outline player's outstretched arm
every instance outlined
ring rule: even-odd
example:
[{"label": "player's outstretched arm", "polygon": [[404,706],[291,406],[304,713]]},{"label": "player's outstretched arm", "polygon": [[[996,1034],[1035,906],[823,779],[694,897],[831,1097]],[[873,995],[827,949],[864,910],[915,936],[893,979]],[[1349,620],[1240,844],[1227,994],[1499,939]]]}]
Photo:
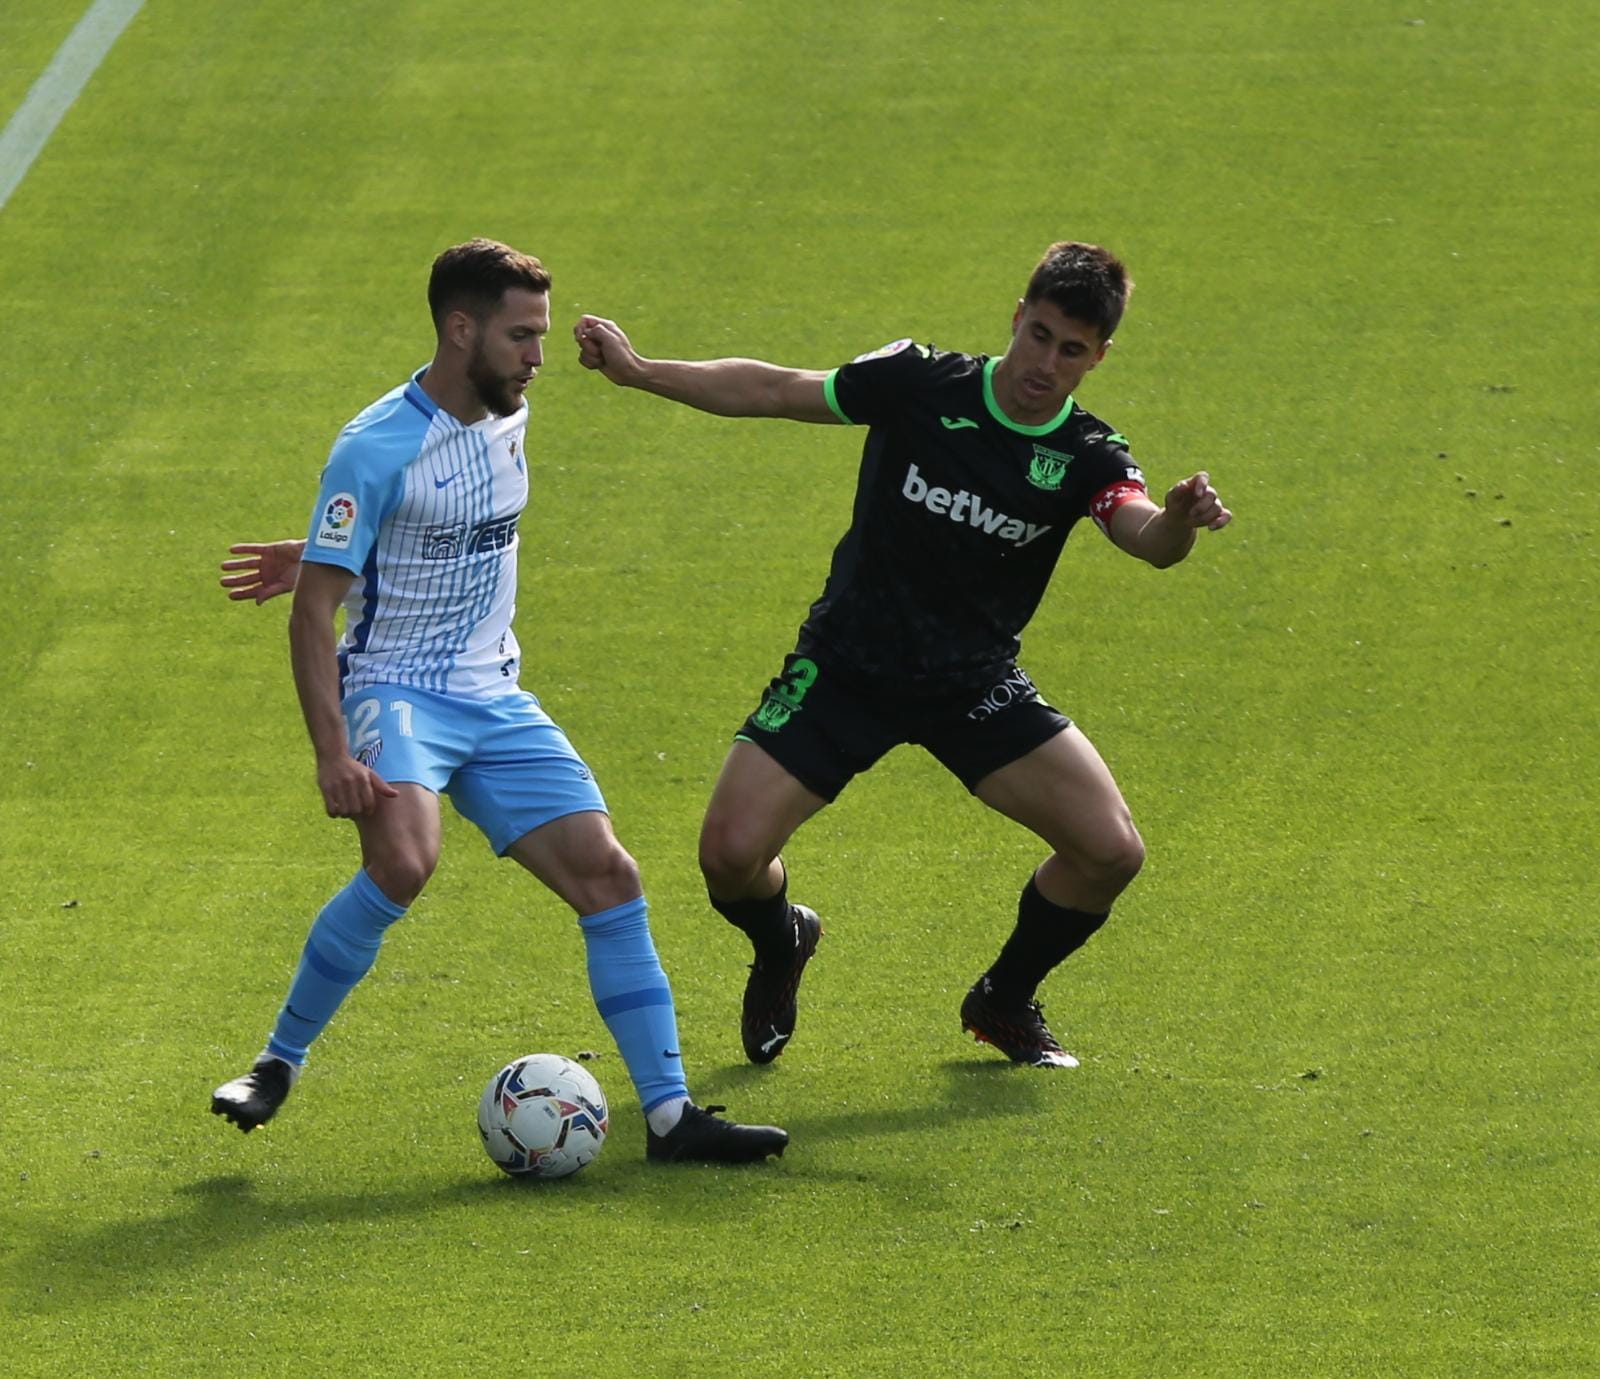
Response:
[{"label": "player's outstretched arm", "polygon": [[1163,507],[1143,498],[1119,506],[1110,519],[1110,537],[1121,549],[1161,569],[1178,563],[1190,553],[1199,530],[1220,530],[1232,520],[1233,513],[1223,505],[1206,472],[1201,471],[1175,484],[1167,493]]},{"label": "player's outstretched arm", "polygon": [[224,574],[220,581],[230,600],[252,599],[257,605],[294,589],[305,544],[304,540],[282,540],[271,543],[242,543],[229,546],[230,553],[244,558],[223,561],[220,567]]},{"label": "player's outstretched arm", "polygon": [[826,372],[790,369],[755,359],[732,358],[698,361],[656,360],[641,357],[618,325],[607,319],[585,314],[573,329],[582,366],[599,372],[619,386],[637,388],[720,416],[781,418],[818,423],[839,423],[825,397]]}]

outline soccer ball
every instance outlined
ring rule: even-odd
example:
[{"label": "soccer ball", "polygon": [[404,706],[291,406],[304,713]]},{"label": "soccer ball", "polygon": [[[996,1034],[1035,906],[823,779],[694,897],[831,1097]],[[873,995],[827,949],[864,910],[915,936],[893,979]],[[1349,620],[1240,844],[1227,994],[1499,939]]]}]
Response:
[{"label": "soccer ball", "polygon": [[534,1054],[515,1059],[496,1073],[484,1090],[478,1109],[478,1127],[487,1155],[506,1173],[542,1178],[561,1178],[575,1173],[598,1156],[608,1131],[609,1117],[605,1097],[595,1078],[579,1064],[556,1054]]}]

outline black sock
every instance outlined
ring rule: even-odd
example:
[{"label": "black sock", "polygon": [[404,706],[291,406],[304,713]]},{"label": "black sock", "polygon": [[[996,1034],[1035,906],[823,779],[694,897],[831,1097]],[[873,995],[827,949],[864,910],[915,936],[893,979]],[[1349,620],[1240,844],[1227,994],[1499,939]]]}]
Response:
[{"label": "black sock", "polygon": [[771,897],[723,901],[708,893],[712,907],[729,922],[747,934],[759,958],[766,956],[777,958],[787,955],[793,945],[792,929],[787,898],[787,874],[778,891]]},{"label": "black sock", "polygon": [[1030,1001],[1043,978],[1069,955],[1077,950],[1104,924],[1109,914],[1095,914],[1056,905],[1045,898],[1031,876],[1019,899],[1017,924],[988,973],[991,990],[1007,1000]]}]

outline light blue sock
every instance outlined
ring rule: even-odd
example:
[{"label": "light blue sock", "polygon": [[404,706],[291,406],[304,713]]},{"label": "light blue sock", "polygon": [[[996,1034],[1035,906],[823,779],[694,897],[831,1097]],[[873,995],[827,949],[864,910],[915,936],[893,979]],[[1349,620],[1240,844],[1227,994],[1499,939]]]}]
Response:
[{"label": "light blue sock", "polygon": [[642,897],[579,919],[585,942],[591,991],[597,1007],[621,1053],[644,1112],[687,1094],[671,991],[649,932],[646,901]]},{"label": "light blue sock", "polygon": [[334,1014],[345,997],[373,966],[386,928],[405,913],[405,909],[389,899],[363,869],[326,904],[313,923],[287,997],[265,1051],[298,1067],[304,1064],[310,1046]]}]

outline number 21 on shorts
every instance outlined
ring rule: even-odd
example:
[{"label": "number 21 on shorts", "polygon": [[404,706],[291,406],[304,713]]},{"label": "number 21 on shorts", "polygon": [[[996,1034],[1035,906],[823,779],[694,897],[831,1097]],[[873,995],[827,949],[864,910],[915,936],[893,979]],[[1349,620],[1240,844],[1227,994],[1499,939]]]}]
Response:
[{"label": "number 21 on shorts", "polygon": [[[380,740],[381,734],[377,721],[382,711],[381,699],[374,697],[361,700],[354,705],[350,713],[349,726],[350,747],[353,755],[360,756],[361,752]],[[400,736],[409,738],[413,735],[412,706],[408,700],[394,700],[389,705],[389,710],[395,717],[395,730]]]}]

